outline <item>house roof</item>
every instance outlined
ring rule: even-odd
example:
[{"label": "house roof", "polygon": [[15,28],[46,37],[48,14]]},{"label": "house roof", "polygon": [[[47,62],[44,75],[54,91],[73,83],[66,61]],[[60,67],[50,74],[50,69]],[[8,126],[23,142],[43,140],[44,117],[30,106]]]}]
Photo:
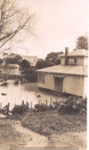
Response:
[{"label": "house roof", "polygon": [[[77,49],[79,50],[75,50],[71,52],[69,52],[67,56],[83,56],[88,57],[88,50],[82,49]],[[63,57],[66,55],[64,54],[62,55],[60,56]]]},{"label": "house roof", "polygon": [[37,70],[37,72],[43,72],[48,73],[52,73],[65,74],[69,74],[73,75],[71,74],[76,75],[83,75],[87,76],[88,74],[88,67],[86,66],[79,66],[73,65],[75,66],[71,65],[66,66],[68,65],[64,66],[66,65],[56,65],[58,66],[54,66],[41,69]]},{"label": "house roof", "polygon": [[25,59],[38,59],[37,56],[27,56],[23,55],[22,58]]},{"label": "house roof", "polygon": [[16,67],[21,65],[15,64],[9,64],[6,66],[12,67]]}]

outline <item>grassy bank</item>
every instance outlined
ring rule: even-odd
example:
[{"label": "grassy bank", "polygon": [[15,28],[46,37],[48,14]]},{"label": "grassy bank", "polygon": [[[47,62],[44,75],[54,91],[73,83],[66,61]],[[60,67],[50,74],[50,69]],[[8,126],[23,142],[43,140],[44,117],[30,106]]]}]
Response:
[{"label": "grassy bank", "polygon": [[22,118],[21,122],[23,126],[31,130],[47,136],[55,134],[62,134],[68,132],[79,132],[86,131],[86,114],[68,115],[58,115],[57,111],[54,111],[54,113],[51,109],[50,111],[41,112],[31,113],[33,114],[29,113],[26,113]]}]

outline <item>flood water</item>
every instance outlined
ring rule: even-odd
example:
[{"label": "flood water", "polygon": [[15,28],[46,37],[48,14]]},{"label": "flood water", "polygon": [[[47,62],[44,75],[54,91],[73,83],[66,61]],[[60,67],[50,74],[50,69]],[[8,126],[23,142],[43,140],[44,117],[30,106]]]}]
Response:
[{"label": "flood water", "polygon": [[[44,101],[48,100],[48,103],[52,97],[53,101],[54,101],[58,98],[55,96],[53,96],[49,94],[42,92],[38,90],[37,85],[36,83],[28,83],[24,84],[14,85],[13,80],[11,81],[9,81],[9,85],[7,86],[0,86],[0,105],[2,102],[2,107],[4,107],[9,101],[10,105],[10,109],[12,109],[16,103],[17,105],[22,103],[22,100],[24,100],[24,102],[29,102],[29,106],[31,106],[31,101],[32,103],[33,108],[34,106],[34,105],[40,101],[41,102],[46,102]],[[2,95],[2,93],[6,93],[6,95]],[[40,95],[40,97],[37,96]]]}]

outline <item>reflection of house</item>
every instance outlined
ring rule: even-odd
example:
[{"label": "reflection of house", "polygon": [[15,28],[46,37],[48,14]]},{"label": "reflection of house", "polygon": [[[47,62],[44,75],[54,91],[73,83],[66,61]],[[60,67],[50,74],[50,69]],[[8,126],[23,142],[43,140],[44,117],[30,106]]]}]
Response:
[{"label": "reflection of house", "polygon": [[36,66],[38,60],[36,56],[22,56],[22,58],[27,60],[30,64],[32,66]]},{"label": "reflection of house", "polygon": [[38,87],[46,89],[49,89],[54,91],[63,92],[70,94],[76,95],[84,97],[87,96],[87,91],[88,73],[88,51],[86,50],[76,50],[69,53],[68,52],[68,48],[66,48],[65,55],[64,53],[61,57],[61,64],[56,66],[49,67],[42,69],[37,70],[37,73]]}]

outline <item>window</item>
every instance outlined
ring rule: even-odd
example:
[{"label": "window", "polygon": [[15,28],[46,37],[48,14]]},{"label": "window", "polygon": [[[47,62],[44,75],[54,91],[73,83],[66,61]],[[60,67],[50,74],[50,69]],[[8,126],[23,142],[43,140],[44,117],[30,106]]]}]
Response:
[{"label": "window", "polygon": [[77,63],[77,59],[74,59],[74,63],[76,64]]},{"label": "window", "polygon": [[39,73],[38,76],[38,82],[43,83],[45,83],[45,75],[41,73]]},{"label": "window", "polygon": [[75,58],[69,58],[68,60],[68,64],[76,64],[77,63],[77,59]]}]

